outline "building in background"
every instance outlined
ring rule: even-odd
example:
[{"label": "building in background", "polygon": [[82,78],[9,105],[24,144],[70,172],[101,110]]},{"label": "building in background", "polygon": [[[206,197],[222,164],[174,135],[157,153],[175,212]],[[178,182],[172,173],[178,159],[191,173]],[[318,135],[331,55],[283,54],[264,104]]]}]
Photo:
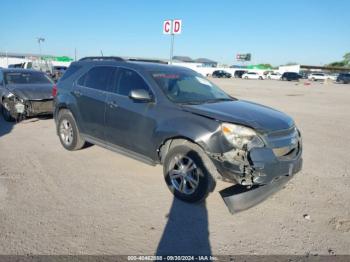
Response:
[{"label": "building in background", "polygon": [[72,58],[65,56],[40,55],[36,54],[26,53],[14,53],[0,52],[0,67],[6,68],[11,67],[15,67],[13,66],[19,67],[26,65],[26,69],[30,64],[35,64],[42,63],[49,64],[53,66],[64,66],[68,67],[73,60]]},{"label": "building in background", "polygon": [[205,58],[197,58],[199,59],[195,59],[194,62],[199,63],[200,63],[204,66],[202,67],[217,67],[218,63],[218,62]]}]

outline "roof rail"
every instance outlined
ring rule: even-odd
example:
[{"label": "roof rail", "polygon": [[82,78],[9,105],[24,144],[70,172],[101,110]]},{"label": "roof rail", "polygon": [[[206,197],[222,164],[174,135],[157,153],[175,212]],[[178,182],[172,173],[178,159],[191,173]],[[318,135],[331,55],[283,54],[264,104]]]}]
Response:
[{"label": "roof rail", "polygon": [[79,61],[103,61],[107,60],[120,61],[126,61],[123,58],[114,56],[92,56],[88,57],[85,57],[80,59]]},{"label": "roof rail", "polygon": [[129,58],[127,59],[128,61],[143,62],[157,63],[164,64],[169,64],[165,61],[164,61],[156,59],[139,58],[138,58]]}]

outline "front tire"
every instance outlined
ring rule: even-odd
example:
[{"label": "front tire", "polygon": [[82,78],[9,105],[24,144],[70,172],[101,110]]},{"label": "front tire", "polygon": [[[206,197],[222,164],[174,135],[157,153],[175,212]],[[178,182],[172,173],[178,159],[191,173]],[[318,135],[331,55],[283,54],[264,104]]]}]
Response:
[{"label": "front tire", "polygon": [[58,133],[60,140],[61,143],[64,148],[70,151],[73,151],[78,150],[84,147],[85,143],[84,139],[81,136],[75,120],[72,114],[69,110],[64,109],[59,112],[58,117]]},{"label": "front tire", "polygon": [[215,180],[213,177],[213,167],[211,161],[202,149],[198,146],[189,142],[185,142],[184,144],[177,145],[169,149],[164,161],[163,168],[164,177],[168,187],[175,197],[186,202],[199,202],[204,200],[215,187]]},{"label": "front tire", "polygon": [[2,108],[2,114],[5,120],[5,121],[9,122],[13,122],[17,120],[16,118],[12,116],[9,105],[9,101],[6,99],[4,99],[2,103],[1,110]]}]

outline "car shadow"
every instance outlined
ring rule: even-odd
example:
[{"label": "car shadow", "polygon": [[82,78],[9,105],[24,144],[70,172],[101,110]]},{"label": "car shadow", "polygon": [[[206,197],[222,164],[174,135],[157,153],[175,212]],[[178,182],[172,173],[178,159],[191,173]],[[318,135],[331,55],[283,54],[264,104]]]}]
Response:
[{"label": "car shadow", "polygon": [[205,202],[194,204],[186,203],[175,198],[174,199],[168,216],[168,220],[157,248],[156,255],[196,255],[211,256],[211,248],[209,239],[208,220],[208,216]]},{"label": "car shadow", "polygon": [[[2,114],[0,112],[0,138],[1,138],[7,134],[10,133],[13,128],[13,126],[16,124],[13,122],[9,122],[5,121]],[[1,110],[1,105],[0,108]]]}]

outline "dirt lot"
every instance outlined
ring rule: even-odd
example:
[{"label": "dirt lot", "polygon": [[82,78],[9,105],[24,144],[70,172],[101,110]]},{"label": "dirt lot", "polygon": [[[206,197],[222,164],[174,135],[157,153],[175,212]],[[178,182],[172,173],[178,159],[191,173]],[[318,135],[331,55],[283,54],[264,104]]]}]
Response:
[{"label": "dirt lot", "polygon": [[0,119],[0,254],[140,254],[171,253],[256,254],[350,254],[350,137],[350,85],[344,85],[313,83],[308,86],[291,82],[224,79],[213,80],[237,98],[250,100],[277,108],[291,115],[302,131],[304,144],[304,169],[281,191],[258,206],[235,215],[229,213],[218,192],[230,184],[218,182],[217,188],[202,205],[189,205],[173,199],[164,182],[161,166],[152,167],[96,146],[75,152],[69,152],[63,149],[55,133],[53,119],[29,119],[13,126]]}]

